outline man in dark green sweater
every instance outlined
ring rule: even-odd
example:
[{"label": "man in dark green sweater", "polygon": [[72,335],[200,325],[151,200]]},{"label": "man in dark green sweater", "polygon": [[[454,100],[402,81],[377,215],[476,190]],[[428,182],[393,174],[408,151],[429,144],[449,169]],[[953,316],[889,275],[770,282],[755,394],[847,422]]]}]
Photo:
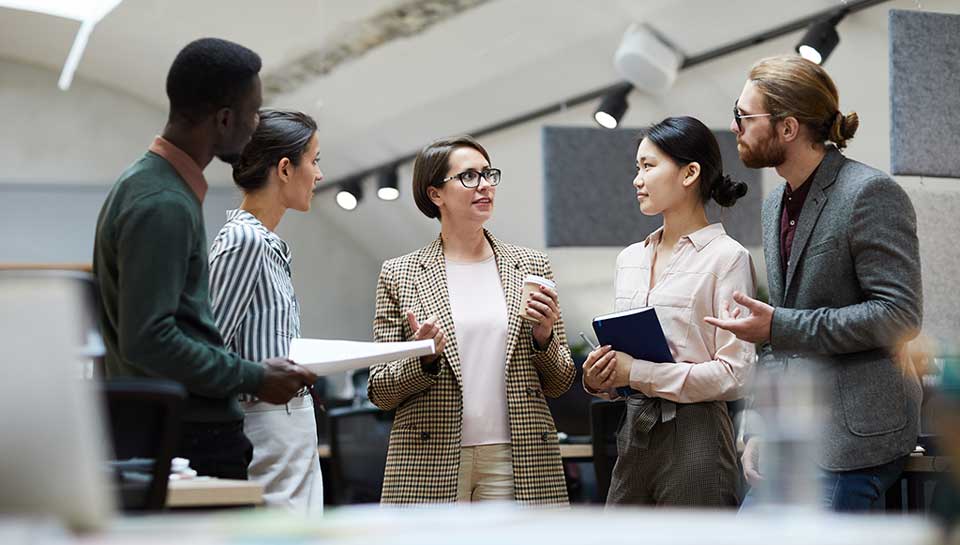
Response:
[{"label": "man in dark green sweater", "polygon": [[107,349],[106,377],[163,377],[182,383],[189,393],[176,455],[191,459],[192,467],[202,475],[245,479],[253,447],[243,433],[243,414],[236,395],[247,392],[271,403],[285,403],[303,387],[315,383],[315,374],[281,357],[260,363],[246,360],[226,350],[209,306],[207,244],[201,206],[207,187],[202,171],[215,156],[231,164],[238,158],[258,123],[261,103],[260,58],[255,52],[232,42],[209,38],[191,42],[178,54],[169,71],[166,84],[170,107],[168,122],[147,153],[124,172],[108,196],[98,217],[93,266],[101,297],[100,325]]}]

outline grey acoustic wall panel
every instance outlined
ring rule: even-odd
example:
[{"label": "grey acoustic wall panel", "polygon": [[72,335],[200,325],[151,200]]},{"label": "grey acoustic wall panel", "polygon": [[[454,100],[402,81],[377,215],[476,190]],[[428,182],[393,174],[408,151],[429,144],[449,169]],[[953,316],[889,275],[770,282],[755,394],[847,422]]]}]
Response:
[{"label": "grey acoustic wall panel", "polygon": [[960,349],[958,334],[960,330],[960,297],[957,293],[957,277],[960,270],[960,249],[951,236],[944,236],[945,232],[951,234],[960,232],[960,192],[944,188],[931,187],[933,183],[907,189],[917,213],[923,283],[923,301],[924,305],[923,326],[924,333],[939,340],[950,343]]},{"label": "grey acoustic wall panel", "polygon": [[890,10],[889,17],[891,132],[891,171],[895,174],[960,178],[960,78],[960,15],[900,10]]},{"label": "grey acoustic wall panel", "polygon": [[[571,246],[624,246],[641,240],[661,224],[663,218],[644,216],[639,209],[632,184],[635,173],[635,160],[639,129],[598,129],[586,127],[544,127],[542,136],[544,165],[546,241],[548,247]],[[711,201],[707,211],[712,221],[722,220],[728,233],[746,246],[759,246],[761,242],[760,219],[762,192],[760,172],[743,166],[737,154],[735,136],[727,130],[714,131],[719,141],[726,173],[750,186],[748,194],[733,207],[722,210]]]}]

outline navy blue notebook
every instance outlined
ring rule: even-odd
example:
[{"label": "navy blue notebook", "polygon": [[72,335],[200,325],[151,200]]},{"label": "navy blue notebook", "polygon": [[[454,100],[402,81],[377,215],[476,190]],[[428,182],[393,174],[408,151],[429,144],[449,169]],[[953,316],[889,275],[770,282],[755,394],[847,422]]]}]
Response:
[{"label": "navy blue notebook", "polygon": [[[611,345],[613,349],[628,354],[632,357],[658,363],[673,362],[673,358],[654,308],[647,307],[598,316],[593,321],[592,325],[600,345]],[[630,387],[617,388],[620,395],[627,396],[634,392]]]}]

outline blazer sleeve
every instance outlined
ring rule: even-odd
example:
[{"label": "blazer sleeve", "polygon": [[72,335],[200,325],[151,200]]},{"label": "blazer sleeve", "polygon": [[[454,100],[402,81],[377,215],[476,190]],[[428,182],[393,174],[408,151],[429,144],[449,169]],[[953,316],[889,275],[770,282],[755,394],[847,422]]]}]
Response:
[{"label": "blazer sleeve", "polygon": [[210,297],[213,314],[226,346],[230,346],[240,325],[247,314],[263,265],[265,245],[251,226],[233,225],[223,230],[214,242],[210,254]]},{"label": "blazer sleeve", "polygon": [[[532,362],[539,373],[543,392],[546,397],[558,397],[567,391],[575,380],[576,370],[572,360],[566,336],[564,323],[561,311],[561,315],[555,323],[553,329],[553,333],[547,346],[541,349],[536,346],[532,334],[529,334],[529,341],[533,349]],[[549,259],[543,254],[541,264],[543,276],[553,281],[554,277]]]},{"label": "blazer sleeve", "polygon": [[[393,361],[371,367],[368,383],[368,396],[375,405],[384,410],[393,410],[411,396],[421,392],[436,384],[440,373],[433,374],[424,369],[418,357],[412,357]],[[387,260],[382,266],[376,290],[376,308],[373,323],[374,339],[378,342],[402,342],[412,337],[405,315],[405,310],[400,305],[397,280],[394,276],[393,263]]]},{"label": "blazer sleeve", "polygon": [[865,301],[841,308],[800,309],[776,308],[773,315],[770,343],[774,349],[825,354],[843,354],[894,346],[911,339],[919,332],[922,320],[922,286],[915,211],[907,194],[895,181],[886,176],[878,176],[865,182],[854,201],[849,236],[857,276]]}]

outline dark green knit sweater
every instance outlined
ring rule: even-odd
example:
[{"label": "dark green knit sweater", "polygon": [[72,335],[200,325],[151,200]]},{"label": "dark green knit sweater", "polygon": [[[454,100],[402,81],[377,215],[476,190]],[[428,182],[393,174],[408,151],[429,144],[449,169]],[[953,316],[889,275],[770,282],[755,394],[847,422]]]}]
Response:
[{"label": "dark green knit sweater", "polygon": [[162,377],[180,382],[190,392],[183,420],[191,422],[228,422],[242,419],[243,414],[237,399],[237,393],[256,393],[262,381],[264,370],[260,363],[245,360],[225,349],[208,301],[208,255],[201,204],[196,195],[166,160],[150,151],[121,175],[106,199],[97,222],[93,267],[100,292],[100,324],[106,347],[106,373],[108,377]]}]

